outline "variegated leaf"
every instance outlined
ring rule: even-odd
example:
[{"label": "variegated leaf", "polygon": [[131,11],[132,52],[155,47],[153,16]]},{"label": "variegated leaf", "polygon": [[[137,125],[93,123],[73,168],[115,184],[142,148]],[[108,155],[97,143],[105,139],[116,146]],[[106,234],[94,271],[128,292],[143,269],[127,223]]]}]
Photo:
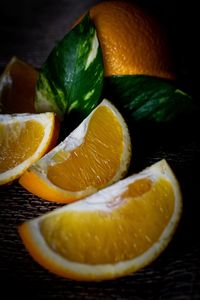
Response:
[{"label": "variegated leaf", "polygon": [[98,104],[102,90],[103,82],[103,64],[101,50],[94,25],[92,23],[88,15],[86,15],[81,22],[70,31],[57,45],[50,54],[43,66],[42,66],[37,83],[35,105],[37,112],[49,111],[53,111],[57,113],[62,117],[66,113],[76,110],[83,117],[87,116],[94,107]]}]

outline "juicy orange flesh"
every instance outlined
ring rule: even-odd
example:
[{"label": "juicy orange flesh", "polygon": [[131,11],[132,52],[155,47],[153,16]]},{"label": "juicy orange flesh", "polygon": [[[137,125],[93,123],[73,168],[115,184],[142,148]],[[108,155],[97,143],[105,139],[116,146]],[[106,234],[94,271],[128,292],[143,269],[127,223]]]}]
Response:
[{"label": "juicy orange flesh", "polygon": [[87,189],[89,187],[96,187],[100,188],[110,181],[114,176],[119,166],[123,148],[123,132],[118,120],[111,110],[105,106],[100,106],[93,115],[88,126],[88,130],[83,142],[79,147],[70,152],[61,151],[55,155],[54,160],[55,164],[49,167],[47,175],[49,180],[54,184],[63,189],[75,192]]},{"label": "juicy orange flesh", "polygon": [[27,64],[21,61],[16,59],[8,68],[1,80],[0,86],[1,85],[1,91],[0,102],[2,102],[2,113],[24,113],[28,112],[30,113],[35,112],[34,105],[35,88],[36,84],[37,76],[37,71],[33,68]]},{"label": "juicy orange flesh", "polygon": [[0,123],[0,173],[7,171],[15,167],[27,159],[34,154],[40,144],[42,139],[44,135],[44,130],[43,126],[34,120],[30,120],[23,123],[17,122],[11,124],[6,126]]},{"label": "juicy orange flesh", "polygon": [[116,198],[111,200],[107,205],[107,210],[83,211],[66,211],[62,213],[48,217],[40,222],[40,229],[42,234],[49,247],[55,252],[68,260],[81,263],[94,264],[116,263],[134,258],[148,250],[159,238],[172,216],[174,208],[174,195],[172,187],[166,179],[162,178],[155,182],[145,178],[130,184],[127,189]]}]

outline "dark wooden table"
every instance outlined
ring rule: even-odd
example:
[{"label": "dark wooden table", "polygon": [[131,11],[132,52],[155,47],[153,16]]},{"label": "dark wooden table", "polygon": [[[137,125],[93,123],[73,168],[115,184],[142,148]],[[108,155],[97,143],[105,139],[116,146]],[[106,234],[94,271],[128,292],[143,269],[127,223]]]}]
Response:
[{"label": "dark wooden table", "polygon": [[[97,283],[87,283],[65,280],[49,273],[33,261],[24,248],[17,232],[17,226],[23,221],[42,214],[55,208],[56,204],[45,202],[27,192],[16,183],[0,189],[0,277],[1,294],[4,287],[7,294],[0,299],[7,299],[9,295],[19,296],[27,299],[125,299],[148,299],[157,300],[174,299],[195,300],[200,299],[200,243],[199,232],[200,226],[199,207],[200,140],[198,131],[199,121],[194,115],[194,120],[185,120],[182,125],[176,124],[169,128],[141,129],[137,132],[135,139],[135,165],[138,170],[162,158],[166,158],[176,173],[181,185],[184,197],[184,211],[181,223],[171,243],[161,256],[149,266],[132,275],[113,281]],[[1,1],[0,18],[0,68],[1,72],[12,56],[15,55],[39,68],[56,42],[68,31],[75,19],[91,5],[100,1],[36,0]],[[199,22],[195,17],[196,8],[190,0],[189,6],[178,1],[153,1],[138,1],[158,17],[166,27],[171,38],[179,76],[179,84],[194,96],[196,102],[198,103],[198,90],[196,61],[198,57],[195,41]]]}]

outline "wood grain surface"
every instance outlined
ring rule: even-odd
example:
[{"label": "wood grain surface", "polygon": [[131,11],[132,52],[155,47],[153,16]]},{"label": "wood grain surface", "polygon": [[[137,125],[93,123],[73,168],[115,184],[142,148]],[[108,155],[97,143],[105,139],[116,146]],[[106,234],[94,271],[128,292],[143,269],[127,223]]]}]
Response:
[{"label": "wood grain surface", "polygon": [[[22,244],[17,231],[17,226],[23,221],[40,215],[57,207],[57,204],[45,202],[27,192],[16,183],[5,187],[0,188],[0,277],[1,293],[5,288],[6,294],[0,299],[8,299],[9,295],[27,299],[86,299],[90,300],[107,299],[150,299],[155,300],[160,299],[195,300],[200,299],[200,240],[199,236],[200,224],[199,210],[200,206],[199,193],[200,150],[199,125],[198,110],[191,120],[185,120],[181,123],[163,127],[164,126],[147,127],[132,129],[132,134],[134,138],[134,163],[130,171],[138,171],[156,161],[163,158],[167,159],[179,179],[184,198],[184,211],[180,225],[171,243],[159,258],[149,266],[132,275],[113,281],[94,283],[77,282],[66,280],[49,273],[32,260]],[[35,67],[39,68],[56,42],[66,33],[79,15],[92,5],[101,1],[34,0],[26,1],[2,0],[0,14],[0,68],[1,72],[10,59],[14,55],[30,63]],[[180,85],[186,90],[192,94],[198,106],[198,71],[196,67],[197,49],[192,46],[197,32],[195,13],[196,9],[191,1],[187,6],[179,1],[159,1],[136,1],[157,16],[166,28],[171,40],[173,52],[176,62]]]}]

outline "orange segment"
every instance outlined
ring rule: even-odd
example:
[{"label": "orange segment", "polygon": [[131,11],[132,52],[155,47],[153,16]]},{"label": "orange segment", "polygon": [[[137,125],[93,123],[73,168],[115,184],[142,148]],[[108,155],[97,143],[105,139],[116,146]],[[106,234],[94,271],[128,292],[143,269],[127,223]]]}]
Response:
[{"label": "orange segment", "polygon": [[[0,130],[1,134],[0,139],[0,147],[1,151],[0,160],[0,173],[2,173],[17,166],[34,154],[41,142],[43,138],[44,134],[44,128],[41,124],[36,121],[32,120],[33,121],[28,121],[24,124],[22,124],[17,121],[12,123],[12,125],[5,127],[4,124],[0,124]],[[25,148],[24,145],[29,145]],[[13,140],[13,136],[15,137]]]},{"label": "orange segment", "polygon": [[33,114],[0,115],[0,184],[4,184],[17,178],[34,162],[38,159],[55,144],[58,134],[57,122],[54,113],[46,113],[37,115]]},{"label": "orange segment", "polygon": [[62,276],[80,280],[101,280],[114,278],[128,274],[141,268],[148,264],[158,256],[168,244],[174,233],[180,218],[182,206],[182,199],[178,183],[168,164],[163,160],[139,173],[131,176],[83,200],[63,207],[35,219],[25,222],[20,226],[19,231],[26,247],[35,260],[51,271]]},{"label": "orange segment", "polygon": [[31,66],[22,61],[15,57],[13,57],[6,67],[3,73],[0,78],[0,113],[34,113],[35,111],[34,104],[35,90],[38,72]]},{"label": "orange segment", "polygon": [[[121,125],[118,120],[117,117],[113,116],[113,112],[106,106],[101,106],[91,118],[88,128],[88,132],[84,138],[84,142],[80,146],[66,154],[66,152],[62,151],[58,152],[53,159],[59,162],[58,163],[48,167],[47,176],[52,183],[63,189],[70,190],[74,192],[86,189],[88,186],[92,186],[96,188],[103,186],[113,178],[118,168],[123,150],[123,131]],[[84,175],[78,171],[84,168]]]},{"label": "orange segment", "polygon": [[[90,212],[80,211],[77,219],[77,211],[67,211],[57,215],[50,216],[41,221],[40,226],[41,233],[50,248],[57,253],[71,261],[92,264],[100,264],[115,263],[135,258],[146,251],[150,246],[156,242],[172,216],[174,208],[174,199],[173,190],[170,184],[167,180],[161,179],[153,185],[153,181],[149,192],[136,196],[135,189],[141,184],[140,180],[128,185],[126,192],[119,195],[115,198],[107,206],[112,210],[107,212],[96,211]],[[135,238],[134,244],[129,242],[131,232],[134,232]],[[113,239],[114,236],[114,244],[111,248],[108,240]],[[145,184],[149,185],[149,179],[142,179],[147,181]],[[104,248],[104,256],[99,250]],[[87,248],[92,249],[91,253],[86,251]],[[161,195],[158,200],[155,195]],[[77,228],[79,229],[78,235]]]},{"label": "orange segment", "polygon": [[82,198],[104,187],[121,178],[127,170],[130,160],[130,147],[131,149],[130,139],[127,127],[122,117],[113,105],[111,105],[108,101],[104,100],[83,122],[78,128],[74,131],[59,145],[47,155],[33,165],[20,179],[20,183],[27,189],[40,197],[50,201],[66,202]]}]

